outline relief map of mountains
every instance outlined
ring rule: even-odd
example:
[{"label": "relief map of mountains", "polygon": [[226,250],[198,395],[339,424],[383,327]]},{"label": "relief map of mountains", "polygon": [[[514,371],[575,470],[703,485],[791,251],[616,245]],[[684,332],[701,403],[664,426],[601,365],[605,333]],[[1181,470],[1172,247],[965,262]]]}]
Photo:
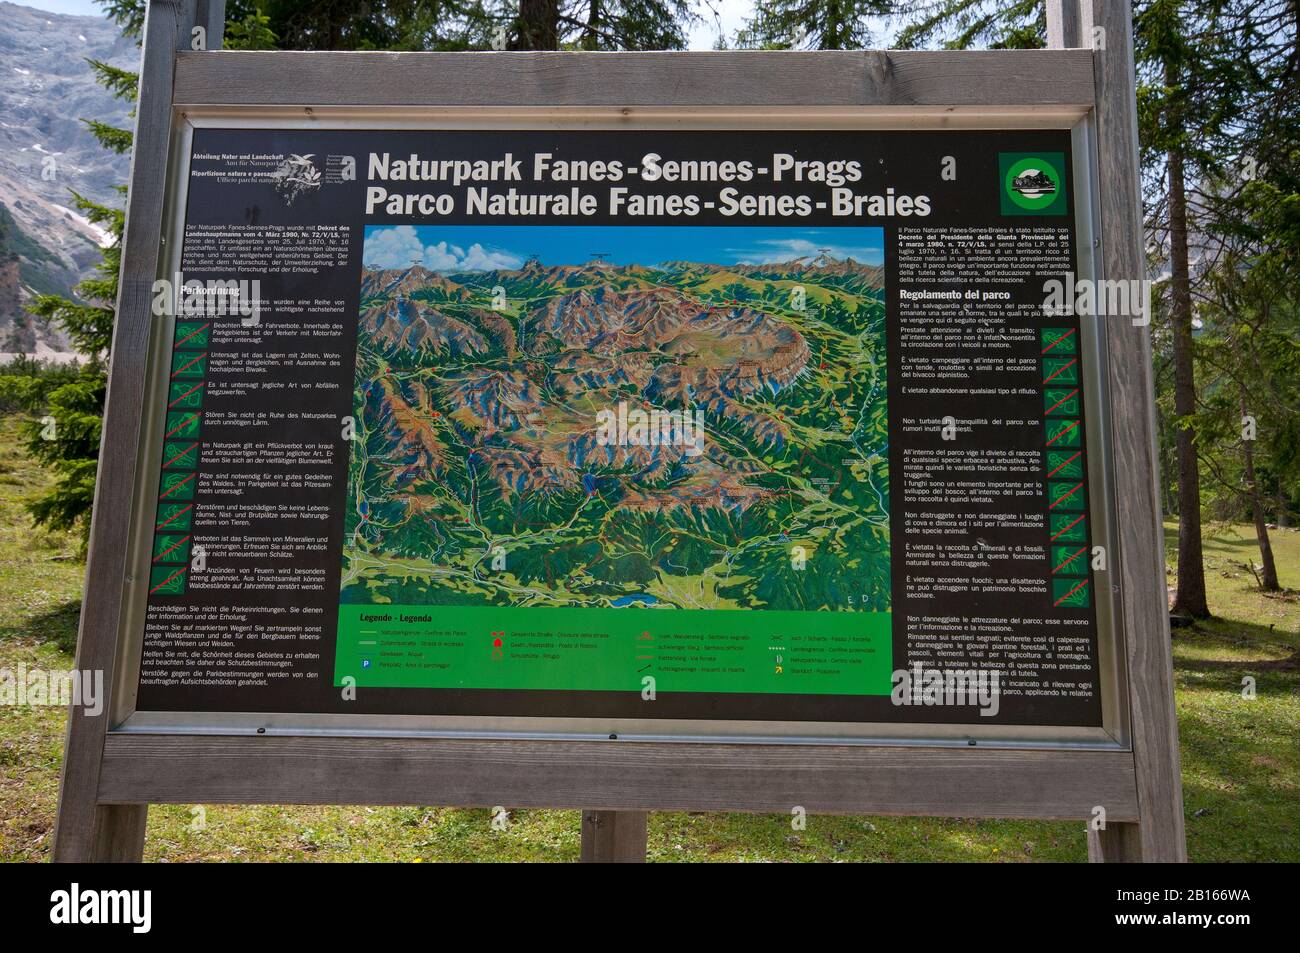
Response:
[{"label": "relief map of mountains", "polygon": [[884,278],[881,229],[703,228],[374,226],[367,229],[362,280],[341,603],[359,605],[819,610],[889,612],[890,598]]}]

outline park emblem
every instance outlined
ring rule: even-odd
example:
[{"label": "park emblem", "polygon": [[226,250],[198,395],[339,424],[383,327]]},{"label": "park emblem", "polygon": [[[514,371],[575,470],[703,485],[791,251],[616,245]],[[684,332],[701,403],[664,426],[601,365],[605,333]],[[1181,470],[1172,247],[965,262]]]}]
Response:
[{"label": "park emblem", "polygon": [[1001,185],[1001,214],[1006,215],[1066,215],[1068,203],[1065,192],[1064,157],[1061,152],[1046,153],[999,153],[999,170]]}]

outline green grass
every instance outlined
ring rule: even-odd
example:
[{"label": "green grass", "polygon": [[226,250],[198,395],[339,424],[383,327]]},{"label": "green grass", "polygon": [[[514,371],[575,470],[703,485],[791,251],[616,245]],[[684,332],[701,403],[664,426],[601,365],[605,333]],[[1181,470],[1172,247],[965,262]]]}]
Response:
[{"label": "green grass", "polygon": [[[1300,860],[1300,665],[1279,663],[1300,650],[1300,529],[1282,529],[1269,533],[1284,594],[1262,594],[1246,562],[1260,560],[1253,525],[1207,525],[1203,542],[1208,599],[1216,618],[1174,630],[1173,645],[1189,856],[1198,861]],[[1167,564],[1175,563],[1177,524],[1165,523]],[[1243,699],[1243,678],[1254,677],[1257,698]],[[1169,586],[1176,585],[1176,576],[1170,571]]]},{"label": "green grass", "polygon": [[[70,668],[75,642],[83,564],[76,558],[79,541],[69,536],[34,532],[21,500],[46,483],[45,473],[17,449],[15,424],[12,417],[0,423],[0,668],[15,670],[19,664],[48,670]],[[66,712],[58,707],[0,706],[0,860],[40,859],[48,854],[57,790]]]},{"label": "green grass", "polygon": [[[1300,672],[1266,664],[1290,656],[1300,645],[1300,530],[1274,534],[1282,582],[1293,590],[1288,597],[1264,597],[1240,564],[1253,555],[1253,532],[1247,527],[1215,527],[1206,545],[1211,604],[1220,618],[1175,633],[1175,656],[1189,847],[1192,860],[1300,860],[1300,750]],[[579,814],[572,811],[513,811],[506,830],[493,831],[488,811],[427,808],[211,806],[167,805],[150,808],[145,859],[159,861],[237,860],[260,861],[575,861],[580,850]],[[788,816],[658,813],[650,818],[649,858],[665,861],[1082,861],[1086,854],[1082,822],[981,821],[962,819],[808,817],[806,830],[794,832]],[[0,422],[0,667],[70,668],[82,574],[75,537],[35,530],[21,503],[47,481],[44,473],[17,450],[13,421]],[[55,811],[65,715],[61,708],[0,707],[0,861],[34,861],[48,858]],[[1257,679],[1258,699],[1241,698],[1241,678],[1249,673]]]}]

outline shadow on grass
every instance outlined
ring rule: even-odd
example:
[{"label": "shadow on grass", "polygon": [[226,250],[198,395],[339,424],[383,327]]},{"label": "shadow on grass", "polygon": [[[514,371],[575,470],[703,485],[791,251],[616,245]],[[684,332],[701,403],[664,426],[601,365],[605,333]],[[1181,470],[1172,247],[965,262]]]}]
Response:
[{"label": "shadow on grass", "polygon": [[[1278,661],[1295,653],[1300,644],[1300,634],[1274,624],[1266,625],[1213,616],[1173,630],[1173,647],[1195,647],[1205,649],[1219,647],[1241,651],[1248,650],[1259,657],[1261,662]],[[1175,668],[1191,668],[1195,660],[1184,657],[1175,657]],[[1243,660],[1226,660],[1224,664],[1237,664]]]},{"label": "shadow on grass", "polygon": [[[1216,563],[1244,567],[1260,563],[1262,559],[1257,538],[1252,527],[1245,533],[1233,525],[1212,524],[1206,527],[1202,536],[1202,547],[1206,560],[1206,572],[1216,571]],[[1177,564],[1178,536],[1178,527],[1165,524],[1163,534],[1167,565],[1174,568]],[[1285,567],[1285,539],[1273,534],[1274,555],[1280,567]]]},{"label": "shadow on grass", "polygon": [[1198,861],[1249,860],[1294,861],[1300,858],[1294,802],[1298,769],[1293,743],[1294,718],[1284,700],[1296,694],[1297,678],[1293,672],[1260,671],[1257,664],[1246,663],[1238,671],[1257,670],[1259,700],[1245,700],[1233,674],[1219,668],[1199,676],[1195,688],[1182,685],[1179,728],[1189,852]]},{"label": "shadow on grass", "polygon": [[[1203,861],[1296,860],[1300,855],[1294,800],[1300,773],[1295,745],[1296,699],[1300,697],[1300,658],[1294,633],[1264,625],[1215,618],[1179,631],[1174,644],[1185,649],[1175,657],[1184,794],[1189,850],[1193,859]],[[1256,694],[1244,695],[1244,676],[1254,677]]]},{"label": "shadow on grass", "polygon": [[1229,538],[1225,536],[1207,536],[1203,541],[1203,550],[1210,550],[1219,549],[1224,550],[1247,551],[1257,558],[1259,555],[1259,544],[1257,538],[1250,537]]},{"label": "shadow on grass", "polygon": [[70,655],[75,654],[81,606],[81,600],[70,600],[34,615],[22,625],[0,627],[0,639],[28,639],[55,645],[61,651]]},{"label": "shadow on grass", "polygon": [[1300,672],[1300,650],[1284,658],[1276,659],[1181,659],[1176,667],[1180,670],[1196,672],[1237,671],[1248,674],[1257,671]]}]

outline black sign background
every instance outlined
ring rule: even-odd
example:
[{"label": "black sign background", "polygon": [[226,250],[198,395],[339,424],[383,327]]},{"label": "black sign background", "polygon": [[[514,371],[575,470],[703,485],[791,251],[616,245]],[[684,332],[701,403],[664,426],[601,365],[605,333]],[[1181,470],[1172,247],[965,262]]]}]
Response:
[{"label": "black sign background", "polygon": [[[1069,224],[1073,233],[1073,218],[1050,220],[1002,215],[998,152],[1053,152],[1065,155],[1065,183],[1073,183],[1068,131],[964,132],[683,132],[631,131],[609,132],[526,131],[458,132],[247,130],[199,129],[194,136],[194,153],[350,155],[357,159],[356,180],[329,183],[286,204],[270,184],[225,185],[211,178],[190,178],[185,217],[190,224],[347,225],[351,230],[350,267],[317,276],[263,276],[263,297],[346,298],[352,307],[343,324],[356,328],[364,224],[424,223],[415,216],[363,215],[367,156],[372,152],[454,159],[495,159],[508,152],[527,161],[534,152],[550,152],[558,159],[620,159],[634,165],[644,153],[657,152],[667,159],[747,160],[769,167],[773,152],[789,152],[801,160],[859,160],[865,173],[855,192],[929,195],[932,212],[927,218],[847,219],[820,212],[796,219],[756,216],[741,219],[705,209],[688,221],[699,225],[880,225],[884,227],[888,328],[891,500],[896,509],[903,496],[901,454],[906,446],[944,446],[937,432],[898,437],[895,420],[946,415],[979,417],[989,413],[982,399],[945,398],[942,404],[900,393],[896,241],[899,225],[943,226]],[[975,709],[893,705],[888,696],[718,695],[661,692],[652,706],[634,692],[366,689],[357,702],[344,702],[332,684],[333,642],[340,565],[347,459],[337,455],[331,492],[260,490],[256,499],[268,503],[313,501],[331,506],[329,550],[304,560],[327,571],[324,594],[243,593],[238,600],[243,605],[315,605],[325,621],[320,678],[263,688],[141,685],[137,707],[144,711],[247,711],[808,721],[958,723],[1095,726],[1102,723],[1094,609],[1069,610],[1090,623],[1093,698],[1004,697],[997,718],[981,718]],[[908,613],[935,610],[909,601],[903,589],[906,538],[895,521],[891,534],[894,581],[894,669],[906,667],[909,653],[901,622]],[[323,397],[305,390],[285,397],[284,408],[350,415],[355,353],[348,350],[336,371],[342,387]],[[944,598],[943,612],[974,617],[1008,613],[1007,597],[962,594]],[[640,183],[634,178],[617,184],[660,194],[709,194],[721,186],[704,183]],[[750,193],[825,193],[823,185],[764,180],[735,184]],[[655,221],[611,217],[602,206],[599,215],[550,219],[536,224],[650,225]],[[291,434],[294,440],[337,440],[337,423],[300,423]],[[999,445],[1043,449],[1042,429],[1022,428],[1001,435]],[[1006,416],[1039,417],[1044,407],[1036,394],[998,405]],[[448,224],[526,224],[521,219],[457,214],[438,220]],[[1013,288],[1015,302],[1042,303],[1041,279]],[[231,601],[195,588],[182,600],[189,606],[215,606]],[[1042,531],[1009,529],[1000,541],[1044,544]],[[522,192],[555,192],[559,186],[526,178],[508,185]],[[262,398],[228,399],[221,406],[230,411],[265,409]],[[449,186],[432,183],[386,183],[392,191],[445,191]],[[1024,616],[1051,611],[1051,600],[1019,598]],[[956,181],[940,178],[942,160],[956,158]],[[1050,323],[1078,329],[1078,318],[1053,318]],[[310,342],[280,339],[277,348],[307,347]],[[226,278],[232,275],[195,272],[185,278]],[[216,167],[211,161],[195,160],[193,170]]]}]

